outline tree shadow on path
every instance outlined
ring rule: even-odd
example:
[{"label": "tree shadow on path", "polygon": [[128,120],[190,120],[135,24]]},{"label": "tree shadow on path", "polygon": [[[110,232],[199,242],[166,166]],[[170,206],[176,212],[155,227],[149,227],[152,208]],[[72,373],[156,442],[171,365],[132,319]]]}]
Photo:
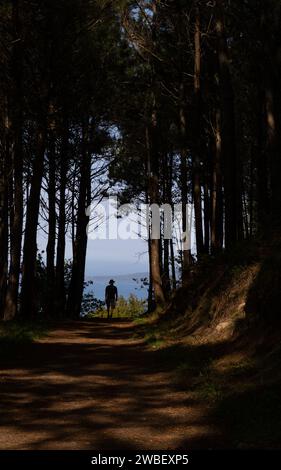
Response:
[{"label": "tree shadow on path", "polygon": [[0,384],[1,418],[0,449],[173,449],[223,447],[219,431],[209,418],[208,407],[198,403],[192,392],[177,389],[171,379],[171,364],[160,355],[148,349],[143,341],[134,337],[134,325],[125,321],[101,321],[60,324],[44,339],[32,344],[22,346],[9,358],[0,358]]}]

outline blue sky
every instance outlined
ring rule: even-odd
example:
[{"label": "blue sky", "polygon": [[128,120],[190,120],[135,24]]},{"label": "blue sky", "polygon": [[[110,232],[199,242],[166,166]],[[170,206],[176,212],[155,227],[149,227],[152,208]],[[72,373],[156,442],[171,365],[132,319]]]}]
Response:
[{"label": "blue sky", "polygon": [[87,252],[86,273],[87,276],[98,275],[111,275],[149,272],[148,271],[148,265],[147,242],[140,239],[136,240],[93,240],[89,239]]},{"label": "blue sky", "polygon": [[[148,273],[148,263],[147,242],[141,239],[133,240],[94,240],[88,239],[87,255],[86,262],[86,276],[100,276],[104,275],[112,276],[121,274]],[[38,249],[45,252],[46,248],[47,239],[46,235],[39,231],[38,238]],[[69,238],[66,239],[66,258],[68,259],[72,258],[71,244]]]}]

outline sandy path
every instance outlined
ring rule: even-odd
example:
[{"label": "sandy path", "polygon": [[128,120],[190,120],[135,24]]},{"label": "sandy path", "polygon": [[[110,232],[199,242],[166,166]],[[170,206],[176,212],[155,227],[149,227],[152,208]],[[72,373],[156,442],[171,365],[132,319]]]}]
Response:
[{"label": "sandy path", "polygon": [[218,438],[217,430],[208,421],[207,410],[194,400],[192,392],[178,390],[172,385],[170,369],[155,353],[148,350],[142,342],[133,338],[133,325],[128,322],[114,322],[98,321],[89,323],[82,322],[61,324],[44,339],[24,347],[12,359],[0,358],[0,449],[166,449],[205,448],[212,447]]}]

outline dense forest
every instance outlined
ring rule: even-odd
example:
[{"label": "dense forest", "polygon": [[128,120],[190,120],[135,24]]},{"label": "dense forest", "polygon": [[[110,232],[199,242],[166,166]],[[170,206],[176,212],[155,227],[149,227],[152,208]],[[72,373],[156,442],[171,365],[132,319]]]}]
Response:
[{"label": "dense forest", "polygon": [[[0,0],[0,399],[1,403],[0,463],[14,457],[2,450],[92,450],[89,458],[83,452],[82,461],[90,466],[102,450],[123,449],[155,449],[179,449],[179,456],[188,449],[208,449],[206,464],[218,466],[220,457],[211,449],[281,449],[281,317],[280,312],[281,262],[281,0]],[[121,291],[121,276],[103,287],[108,272],[115,269],[110,256],[110,235],[100,243],[95,237],[102,225],[98,209],[113,198],[121,209],[113,222],[127,230],[129,206],[140,230],[124,247],[142,246],[148,270],[133,278],[126,298]],[[106,301],[91,294],[89,284],[98,285],[96,256],[103,270],[100,285]],[[125,266],[126,284],[131,275],[121,249],[115,266]],[[129,294],[138,281],[147,300]],[[112,465],[125,468],[125,454],[119,452]],[[233,455],[221,453],[224,469]],[[20,465],[33,457],[19,452]],[[71,452],[67,466],[76,465],[77,457]],[[116,252],[123,241],[121,236],[113,241]],[[191,455],[189,465],[196,465],[199,454]],[[258,454],[257,458],[268,464],[269,455]],[[43,456],[39,461],[45,466],[52,462]],[[253,464],[253,453],[248,454],[249,466]],[[243,452],[236,465],[247,459]],[[88,276],[90,262],[93,276]],[[165,225],[165,209],[169,227]],[[33,456],[38,465],[38,453]]]},{"label": "dense forest", "polygon": [[[176,273],[179,263],[181,279],[187,282],[191,267],[202,260],[214,260],[223,253],[239,248],[244,241],[267,240],[278,235],[281,222],[281,133],[281,92],[279,84],[281,69],[281,6],[278,0],[114,0],[2,0],[0,7],[0,130],[0,310],[2,319],[9,320],[18,317],[25,321],[39,317],[52,318],[79,318],[83,293],[89,214],[85,211],[92,201],[108,196],[112,187],[117,184],[119,198],[124,201],[142,201],[152,204],[182,204],[182,233],[188,233],[187,207],[193,206],[196,244],[196,256],[188,247],[180,252],[180,259],[176,259],[173,239],[147,237],[150,269],[149,306],[164,306],[176,286]],[[44,232],[47,238],[46,261],[38,249],[38,231]],[[67,236],[71,240],[73,257],[70,264],[66,263],[65,249]]]}]

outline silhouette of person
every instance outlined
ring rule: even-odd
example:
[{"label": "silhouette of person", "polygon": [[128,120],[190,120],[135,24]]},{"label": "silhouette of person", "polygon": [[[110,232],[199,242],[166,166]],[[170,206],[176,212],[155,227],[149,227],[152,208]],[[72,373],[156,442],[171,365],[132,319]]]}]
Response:
[{"label": "silhouette of person", "polygon": [[107,309],[108,317],[108,318],[112,318],[113,312],[115,308],[117,300],[118,300],[118,291],[116,286],[114,286],[115,281],[111,279],[105,290],[105,301]]}]

